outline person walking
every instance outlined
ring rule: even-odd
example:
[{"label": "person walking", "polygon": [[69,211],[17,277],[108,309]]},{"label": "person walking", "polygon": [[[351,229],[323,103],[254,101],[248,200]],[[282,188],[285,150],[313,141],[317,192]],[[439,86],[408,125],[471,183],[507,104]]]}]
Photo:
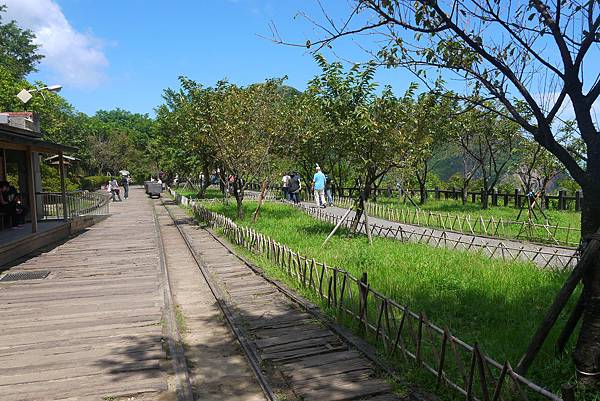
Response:
[{"label": "person walking", "polygon": [[129,178],[127,175],[123,175],[121,179],[121,186],[123,187],[124,195],[124,199],[126,200],[128,199],[129,185]]},{"label": "person walking", "polygon": [[314,175],[312,183],[314,194],[315,204],[319,207],[326,208],[325,193],[325,184],[326,180],[325,176],[322,172],[320,166],[316,165],[316,172]]},{"label": "person walking", "polygon": [[115,177],[113,177],[110,183],[110,186],[111,192],[113,195],[113,202],[117,200],[115,198],[114,196],[115,194],[118,198],[118,201],[122,201],[120,194],[120,189],[117,181]]},{"label": "person walking", "polygon": [[329,206],[333,206],[332,188],[331,185],[331,178],[327,173],[325,176],[326,181],[325,182],[325,193],[327,200],[327,202]]},{"label": "person walking", "polygon": [[300,177],[297,172],[292,172],[291,175],[290,179],[288,183],[288,191],[290,196],[290,200],[291,200],[295,203],[293,204],[297,204],[300,202],[299,198],[299,194],[301,190],[301,184]]},{"label": "person walking", "polygon": [[115,193],[112,188],[112,180],[109,179],[108,184],[107,182],[106,188],[107,192],[111,194],[112,200],[114,202],[116,201],[115,194]]},{"label": "person walking", "polygon": [[289,187],[289,182],[291,178],[289,174],[286,172],[283,177],[282,180],[282,188],[283,196],[285,200],[290,200]]}]

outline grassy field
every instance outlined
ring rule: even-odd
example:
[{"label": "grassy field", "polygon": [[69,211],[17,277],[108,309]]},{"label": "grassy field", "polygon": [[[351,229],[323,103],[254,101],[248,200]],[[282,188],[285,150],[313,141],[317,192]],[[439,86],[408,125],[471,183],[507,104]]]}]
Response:
[{"label": "grassy field", "polygon": [[[218,199],[224,196],[218,188],[208,187],[204,194],[204,199]],[[197,198],[198,192],[197,190],[190,188],[176,188],[175,189],[177,193],[183,196],[190,198]]]},{"label": "grassy field", "polygon": [[[515,221],[520,211],[514,207],[496,206],[482,211],[479,204],[468,203],[464,206],[460,201],[450,200],[434,200],[430,199],[424,204],[419,206],[421,210],[419,214],[419,224],[439,228],[447,228],[458,215],[463,226],[463,232],[468,232],[468,226],[464,219],[468,217],[475,233],[489,235],[495,231],[488,223],[493,218],[496,222],[501,219],[505,222]],[[580,235],[581,213],[572,211],[545,210],[549,225],[563,227],[556,230],[550,229],[554,237],[564,244],[569,243],[572,247],[579,243]],[[545,229],[539,227],[529,232],[524,230],[519,237],[521,226],[517,224],[504,224],[497,229],[497,236],[507,238],[515,238],[535,240],[552,243]],[[415,220],[416,209],[412,204],[402,202],[397,198],[388,198],[380,197],[377,201],[378,205],[384,206],[387,210],[392,209],[401,216],[407,216],[401,222],[409,223]],[[536,210],[538,219],[535,223],[544,224],[546,219]],[[527,210],[524,210],[520,217],[519,221],[527,221]],[[482,216],[486,230],[482,229],[478,219]],[[388,217],[388,213],[374,213],[380,217]],[[428,218],[429,212],[435,215]]]},{"label": "grassy field", "polygon": [[[263,206],[260,219],[253,228],[310,257],[347,270],[356,277],[367,271],[371,286],[417,312],[425,312],[431,321],[441,326],[448,326],[456,336],[469,343],[478,342],[486,354],[499,361],[509,360],[515,366],[535,329],[565,278],[566,274],[540,270],[529,263],[505,262],[484,258],[471,253],[432,248],[425,245],[404,243],[375,237],[373,246],[369,247],[366,238],[346,239],[343,231],[332,239],[326,248],[321,245],[332,225],[317,221],[295,209],[284,205],[268,203]],[[553,354],[553,345],[558,334],[557,329],[551,335],[527,377],[557,392],[561,384],[572,378],[573,368],[570,358],[556,359]],[[207,204],[213,210],[235,219],[235,205]],[[249,218],[256,204],[249,201],[245,206],[247,219],[239,223],[250,226]],[[276,269],[264,260],[257,258],[259,263],[274,274]],[[557,326],[562,328],[563,320]]]}]

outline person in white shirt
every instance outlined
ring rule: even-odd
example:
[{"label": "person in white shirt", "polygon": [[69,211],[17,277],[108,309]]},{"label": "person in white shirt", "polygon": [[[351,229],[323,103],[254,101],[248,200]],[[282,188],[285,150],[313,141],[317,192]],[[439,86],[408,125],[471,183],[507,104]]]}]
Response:
[{"label": "person in white shirt", "polygon": [[113,201],[116,201],[115,196],[116,194],[118,198],[118,201],[122,201],[120,194],[120,189],[117,181],[115,177],[113,177],[110,183],[111,192],[113,195]]},{"label": "person in white shirt", "polygon": [[283,195],[285,200],[290,200],[290,196],[288,188],[289,188],[289,182],[291,178],[289,174],[286,172],[282,179],[282,189]]}]

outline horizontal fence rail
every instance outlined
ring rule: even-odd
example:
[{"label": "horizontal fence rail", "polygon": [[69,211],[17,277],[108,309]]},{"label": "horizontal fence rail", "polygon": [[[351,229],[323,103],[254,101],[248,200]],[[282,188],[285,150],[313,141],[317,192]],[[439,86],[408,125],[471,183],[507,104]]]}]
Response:
[{"label": "horizontal fence rail", "polygon": [[[566,190],[560,190],[557,195],[543,194],[543,205],[546,209],[569,210],[581,211],[583,199],[583,195],[582,191],[575,191],[573,195],[568,195]],[[522,207],[528,199],[527,195],[520,189],[516,188],[511,192],[501,192],[494,190],[487,194],[489,206],[497,206],[501,205],[506,206],[513,205],[517,208]],[[434,189],[426,189],[425,191],[429,198],[451,200],[462,200],[463,196],[462,189],[444,189],[436,188]],[[405,193],[394,188],[389,187],[383,188],[371,188],[371,193],[375,198],[382,197],[390,198],[401,196]],[[338,196],[351,198],[360,194],[360,188],[354,187],[338,187],[332,186],[332,193]],[[484,195],[482,190],[477,191],[467,191],[464,198],[472,203],[480,202]],[[248,189],[260,191],[260,184],[253,182],[246,185]],[[414,197],[420,193],[420,189],[406,189],[405,192]],[[281,189],[272,184],[271,189]],[[303,192],[308,191],[308,186],[304,186]]]},{"label": "horizontal fence rail", "polygon": [[[575,247],[579,245],[580,229],[573,227],[565,227],[558,224],[554,225],[529,221],[517,221],[500,218],[484,218],[480,216],[462,215],[429,211],[425,211],[407,207],[399,208],[371,202],[365,202],[367,213],[373,216],[396,222],[421,226],[434,227],[466,234],[479,235],[510,239],[515,239],[566,246]],[[354,204],[354,199],[343,197],[334,197],[334,204],[338,206],[348,208]]]},{"label": "horizontal fence rail", "polygon": [[264,257],[284,271],[302,286],[311,290],[341,318],[347,317],[355,324],[360,332],[382,345],[386,355],[393,357],[398,356],[407,361],[413,361],[416,365],[435,376],[438,385],[444,384],[465,396],[467,400],[484,401],[541,399],[556,401],[562,401],[562,398],[514,372],[509,362],[500,363],[487,356],[477,344],[470,345],[453,335],[448,328],[441,328],[430,321],[424,313],[417,313],[405,305],[401,305],[370,287],[366,273],[360,278],[353,277],[348,271],[315,261],[248,227],[241,227],[224,216],[210,211],[194,201],[187,201],[197,217],[211,226],[221,229],[231,241],[253,253]]},{"label": "horizontal fence rail", "polygon": [[64,209],[66,205],[67,218],[71,219],[78,216],[93,215],[105,215],[109,214],[109,204],[110,196],[104,193],[83,191],[75,191],[73,192],[68,192],[64,201],[62,193],[58,192],[48,192],[36,193],[38,205],[41,205],[41,218],[45,220],[64,219],[65,216]]}]

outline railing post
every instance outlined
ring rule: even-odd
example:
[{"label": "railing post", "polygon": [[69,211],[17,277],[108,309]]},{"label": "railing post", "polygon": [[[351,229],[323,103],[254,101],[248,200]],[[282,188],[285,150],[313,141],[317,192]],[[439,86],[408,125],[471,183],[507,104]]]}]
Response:
[{"label": "railing post", "polygon": [[561,387],[561,394],[564,401],[575,401],[575,395],[574,386],[571,384],[563,384]]},{"label": "railing post", "polygon": [[581,190],[577,190],[576,192],[575,190],[575,211],[581,211],[582,192]]},{"label": "railing post", "polygon": [[68,211],[65,180],[65,175],[64,160],[63,153],[62,150],[59,154],[59,168],[60,176],[61,192],[62,198],[63,216],[64,220],[67,220],[69,216]]},{"label": "railing post", "polygon": [[565,200],[565,190],[561,190],[559,191],[558,200],[558,210],[565,210],[566,201]]},{"label": "railing post", "polygon": [[33,233],[37,232],[38,225],[37,224],[37,202],[35,188],[34,163],[33,165],[32,151],[29,146],[26,151],[27,177],[27,188],[29,199],[28,198],[29,204],[30,212],[32,228]]},{"label": "railing post", "polygon": [[368,276],[366,272],[363,272],[361,279],[358,281],[359,297],[359,331],[363,333],[366,332],[367,326],[367,321],[366,317],[367,313],[368,281]]},{"label": "railing post", "polygon": [[515,208],[519,208],[520,206],[520,198],[519,200],[520,194],[520,190],[519,188],[515,188],[514,193],[514,202]]},{"label": "railing post", "polygon": [[435,199],[438,200],[440,199],[440,191],[439,187],[436,186],[434,190],[435,192]]},{"label": "railing post", "polygon": [[493,189],[492,196],[492,206],[498,206],[498,189],[494,187]]}]

